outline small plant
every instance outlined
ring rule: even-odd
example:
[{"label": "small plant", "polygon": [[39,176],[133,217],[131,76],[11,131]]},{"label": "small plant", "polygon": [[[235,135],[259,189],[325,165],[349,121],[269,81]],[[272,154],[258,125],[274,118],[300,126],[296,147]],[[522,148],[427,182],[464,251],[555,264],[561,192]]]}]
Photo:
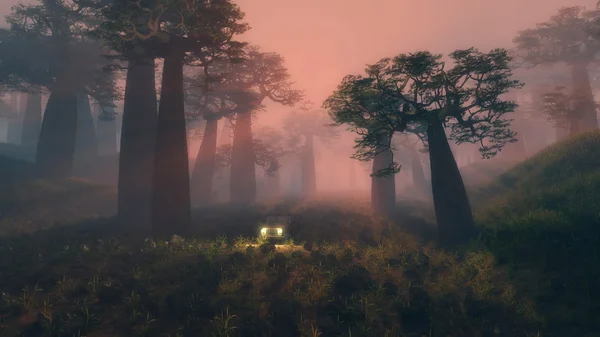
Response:
[{"label": "small plant", "polygon": [[88,288],[93,295],[97,294],[97,288],[100,281],[100,278],[97,276],[93,276],[88,283]]},{"label": "small plant", "polygon": [[145,319],[143,325],[142,334],[146,334],[149,331],[150,325],[151,324],[157,320],[153,318],[150,315],[150,313],[146,313]]},{"label": "small plant", "polygon": [[43,291],[43,289],[38,288],[38,284],[36,282],[36,284],[32,290],[29,290],[29,287],[27,286],[23,289],[22,290],[22,294],[20,298],[21,305],[22,305],[25,310],[30,311],[34,310],[36,309],[38,305],[37,300],[37,293]]},{"label": "small plant", "polygon": [[216,330],[214,334],[215,337],[230,337],[237,328],[237,327],[233,325],[232,320],[237,316],[229,313],[229,307],[226,307],[225,312],[221,312],[219,315],[215,316],[212,322]]}]

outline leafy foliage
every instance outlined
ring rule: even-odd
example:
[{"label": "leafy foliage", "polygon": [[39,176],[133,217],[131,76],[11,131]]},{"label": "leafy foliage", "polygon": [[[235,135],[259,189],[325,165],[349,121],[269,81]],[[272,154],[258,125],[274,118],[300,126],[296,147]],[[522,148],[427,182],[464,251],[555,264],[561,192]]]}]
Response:
[{"label": "leafy foliage", "polygon": [[[280,168],[279,160],[282,155],[278,148],[262,141],[259,139],[253,139],[253,143],[255,154],[255,164],[262,168],[265,172],[267,176],[273,176]],[[226,144],[218,147],[216,154],[216,163],[218,167],[229,167],[231,164],[232,144]]]},{"label": "leafy foliage", "polygon": [[386,58],[366,68],[365,75],[352,75],[345,77],[332,96],[325,101],[324,106],[337,125],[347,125],[349,130],[358,134],[355,158],[368,161],[384,148],[390,148],[391,135],[395,132],[407,132],[417,134],[426,145],[425,131],[428,124],[443,123],[450,129],[449,138],[458,142],[480,143],[480,151],[485,159],[492,157],[507,143],[516,141],[514,132],[509,129],[510,121],[505,117],[506,113],[515,111],[516,102],[503,101],[500,97],[509,90],[522,87],[519,81],[511,80],[512,73],[509,67],[510,57],[505,49],[495,49],[485,54],[472,48],[464,50],[457,50],[449,55],[454,67],[447,69],[441,55],[435,55],[425,51],[408,54],[401,54],[393,58]]},{"label": "leafy foliage", "polygon": [[586,11],[584,7],[574,6],[560,8],[557,14],[552,16],[548,21],[537,24],[537,28],[522,30],[514,39],[520,59],[527,64],[534,65],[564,61],[569,62],[576,62],[580,61],[587,62],[593,60],[600,49],[600,41],[595,38],[596,24],[600,18],[599,11]]},{"label": "leafy foliage", "polygon": [[19,91],[29,91],[36,90],[40,87],[53,90],[59,79],[68,76],[71,85],[76,88],[81,88],[100,103],[106,105],[119,98],[115,75],[108,67],[110,62],[103,56],[107,52],[102,46],[87,35],[88,25],[92,25],[94,21],[91,15],[85,10],[76,6],[72,2],[60,0],[47,0],[35,5],[19,5],[14,7],[12,13],[6,17],[11,28],[0,30],[0,71],[3,75],[3,83]]}]

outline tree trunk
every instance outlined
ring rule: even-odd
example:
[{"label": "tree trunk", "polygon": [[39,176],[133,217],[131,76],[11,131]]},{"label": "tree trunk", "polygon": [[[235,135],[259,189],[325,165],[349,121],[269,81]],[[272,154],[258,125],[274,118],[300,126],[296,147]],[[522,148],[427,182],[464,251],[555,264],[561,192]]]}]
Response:
[{"label": "tree trunk", "polygon": [[[395,175],[391,174],[383,177],[372,176],[371,181],[371,206],[374,212],[384,215],[391,215],[395,208],[396,201],[395,184]],[[393,153],[387,144],[390,140],[384,139],[381,146],[377,149],[378,153],[373,159],[372,170],[372,174],[384,169],[391,167],[393,160]]]},{"label": "tree trunk", "polygon": [[594,98],[591,86],[587,64],[583,63],[572,64],[573,93],[581,98],[575,108],[577,111],[578,116],[582,117],[578,119],[579,125],[573,130],[576,132],[584,132],[598,129],[598,122]]},{"label": "tree trunk", "polygon": [[470,237],[474,228],[474,223],[470,205],[465,186],[456,162],[454,158],[441,121],[435,121],[428,126],[427,131],[430,159],[432,191],[439,238],[440,242],[445,245],[450,246],[463,242]]},{"label": "tree trunk", "polygon": [[576,135],[581,132],[581,129],[585,128],[582,124],[582,119],[580,118],[572,118],[569,122],[567,133],[567,137],[571,137]]},{"label": "tree trunk", "polygon": [[218,140],[217,147],[224,145],[232,144],[231,143],[232,134],[231,125],[231,121],[227,118],[223,118],[223,126],[220,135],[218,136]]},{"label": "tree trunk", "polygon": [[7,142],[14,144],[20,144],[22,135],[22,117],[24,99],[23,94],[18,92],[10,92],[10,100],[9,102],[11,110],[11,117],[8,121],[7,132]]},{"label": "tree trunk", "polygon": [[[56,87],[50,94],[43,118],[41,129],[37,145],[36,158],[36,168],[39,175],[44,178],[55,179],[67,177],[71,175],[73,171],[78,116],[77,109],[77,95],[75,91],[70,88],[71,84],[65,83],[57,83]],[[65,80],[58,79],[62,82],[69,82]]]},{"label": "tree trunk", "polygon": [[157,120],[157,103],[155,83],[155,71],[154,58],[133,58],[128,62],[121,132],[119,162],[118,187],[118,216],[123,223],[129,225],[147,226],[150,222],[150,214],[153,159]]},{"label": "tree trunk", "polygon": [[21,138],[21,143],[25,150],[32,154],[32,157],[35,157],[36,144],[37,144],[40,133],[42,118],[42,101],[41,92],[32,92],[27,94],[27,99],[25,105],[23,120],[23,128]]},{"label": "tree trunk", "polygon": [[570,126],[569,128],[562,126],[555,126],[556,142],[557,142],[561,141],[565,139],[569,136],[569,132]]},{"label": "tree trunk", "polygon": [[152,225],[154,237],[169,237],[174,234],[181,235],[187,235],[191,227],[191,213],[189,169],[183,85],[183,67],[184,53],[171,52],[164,59],[163,72],[154,157],[154,165],[152,185]]},{"label": "tree trunk", "polygon": [[203,137],[196,159],[192,174],[191,181],[192,200],[194,205],[203,206],[210,204],[212,200],[213,181],[215,173],[215,165],[217,144],[218,124],[218,119],[211,118],[206,121]]},{"label": "tree trunk", "polygon": [[304,149],[304,154],[302,162],[302,181],[303,197],[308,198],[314,197],[316,193],[317,188],[316,181],[316,173],[314,153],[314,135],[310,134],[306,134],[306,143]]},{"label": "tree trunk", "polygon": [[281,195],[281,180],[280,169],[279,169],[275,172],[274,172],[272,176],[267,177],[269,196],[272,199],[278,199]]},{"label": "tree trunk", "polygon": [[409,151],[411,155],[411,167],[412,183],[414,188],[424,196],[430,195],[429,191],[429,187],[426,179],[420,157],[418,153],[414,147],[409,147]]},{"label": "tree trunk", "polygon": [[[101,106],[97,105],[95,107],[99,110],[97,114],[95,114],[96,128],[98,136],[98,149],[99,155],[104,156],[108,156],[113,155],[117,153],[117,125],[116,116],[112,119],[105,120],[103,119],[99,119],[98,116],[102,115]],[[104,107],[108,115],[114,115],[114,107]]]},{"label": "tree trunk", "polygon": [[74,164],[76,174],[86,176],[86,168],[91,164],[96,162],[98,158],[98,144],[93,117],[92,116],[89,98],[87,94],[80,94],[78,97],[78,109],[76,142]]},{"label": "tree trunk", "polygon": [[230,201],[237,204],[248,204],[254,202],[256,197],[256,184],[255,167],[256,157],[253,146],[253,140],[251,126],[251,112],[243,112],[237,114],[234,131],[231,159],[230,186]]}]

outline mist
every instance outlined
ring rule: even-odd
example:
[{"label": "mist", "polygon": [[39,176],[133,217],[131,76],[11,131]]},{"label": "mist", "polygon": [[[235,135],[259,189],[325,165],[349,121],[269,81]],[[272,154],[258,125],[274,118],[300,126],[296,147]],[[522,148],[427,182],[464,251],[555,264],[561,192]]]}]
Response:
[{"label": "mist", "polygon": [[0,18],[0,336],[433,336],[600,336],[600,283],[600,215],[600,128],[598,111],[600,90],[600,3],[596,0],[454,0],[376,0],[371,2],[354,0],[1,0]]}]

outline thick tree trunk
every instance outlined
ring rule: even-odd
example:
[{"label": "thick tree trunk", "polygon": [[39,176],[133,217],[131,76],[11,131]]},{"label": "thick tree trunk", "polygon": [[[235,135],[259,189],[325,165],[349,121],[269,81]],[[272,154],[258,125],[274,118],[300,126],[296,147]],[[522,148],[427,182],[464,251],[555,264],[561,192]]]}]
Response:
[{"label": "thick tree trunk", "polygon": [[317,188],[316,179],[316,173],[314,153],[314,135],[310,134],[307,134],[302,163],[302,179],[303,197],[308,198],[314,197],[316,193]]},{"label": "thick tree trunk", "polygon": [[572,66],[573,94],[581,98],[577,103],[575,109],[578,116],[582,116],[578,120],[578,126],[573,128],[573,132],[584,132],[598,129],[598,122],[594,98],[591,86],[587,64],[585,63],[577,63]]},{"label": "thick tree trunk", "polygon": [[76,142],[74,162],[75,174],[86,176],[86,168],[92,163],[96,162],[98,158],[98,142],[95,129],[94,120],[92,116],[89,98],[87,94],[80,94],[78,97],[78,109]]},{"label": "thick tree trunk", "polygon": [[10,92],[10,100],[9,102],[11,110],[11,117],[8,121],[7,132],[7,142],[14,144],[20,144],[22,135],[22,117],[24,98],[24,94],[17,92]]},{"label": "thick tree trunk", "polygon": [[555,126],[556,143],[557,142],[561,141],[565,139],[569,136],[569,128],[562,126]]},{"label": "thick tree trunk", "polygon": [[435,121],[428,126],[427,131],[430,159],[432,191],[439,238],[440,242],[447,246],[458,244],[469,238],[474,228],[474,223],[470,205],[465,186],[456,162],[453,155],[441,122]]},{"label": "thick tree trunk", "polygon": [[[230,179],[231,167],[220,167],[215,170],[215,176],[213,182],[216,187],[218,191],[218,200],[222,202],[226,202],[230,200],[229,194],[230,190]],[[232,132],[231,121],[226,118],[222,118],[223,124],[220,133],[218,136],[217,149],[221,146],[231,144],[232,140]]]},{"label": "thick tree trunk", "polygon": [[[113,155],[117,153],[117,125],[116,116],[112,119],[107,120],[98,118],[102,113],[101,109],[103,108],[98,105],[95,105],[99,111],[95,115],[97,135],[98,135],[98,149],[99,155],[104,156],[108,156]],[[108,115],[114,115],[114,107],[104,107]]]},{"label": "thick tree trunk", "polygon": [[[372,176],[371,181],[371,206],[374,212],[384,215],[391,215],[395,208],[396,201],[395,184],[395,176],[394,174],[381,177]],[[378,149],[378,153],[373,160],[372,167],[372,174],[392,166],[393,160],[393,154],[387,145],[383,145]],[[382,144],[386,144],[388,140],[382,140]]]},{"label": "thick tree trunk", "polygon": [[569,124],[567,132],[567,137],[571,137],[576,135],[582,131],[580,130],[584,128],[582,121],[582,119],[578,118],[574,118],[569,121]]},{"label": "thick tree trunk", "polygon": [[228,118],[223,118],[223,124],[220,135],[218,137],[217,147],[224,145],[226,145],[231,144],[232,134],[231,122]]},{"label": "thick tree trunk", "polygon": [[251,127],[251,112],[238,113],[235,124],[231,158],[230,187],[230,199],[232,203],[241,204],[248,204],[254,202],[256,198],[256,184],[255,167],[256,157],[253,145],[253,139]]},{"label": "thick tree trunk", "polygon": [[50,179],[67,177],[72,174],[73,168],[78,118],[77,109],[77,95],[75,91],[70,88],[70,84],[57,83],[56,87],[51,93],[44,114],[40,133],[37,145],[36,158],[36,168],[38,173],[41,177]]},{"label": "thick tree trunk", "polygon": [[155,83],[155,67],[153,58],[142,58],[138,59],[131,59],[128,64],[122,121],[119,161],[118,190],[118,215],[122,223],[131,226],[145,226],[150,224],[150,219],[152,172],[157,120],[157,103]]},{"label": "thick tree trunk", "polygon": [[40,132],[42,120],[42,98],[40,92],[32,92],[27,94],[27,99],[25,104],[23,120],[23,128],[21,138],[21,143],[25,150],[32,154],[32,157],[35,157],[35,152]]},{"label": "thick tree trunk", "polygon": [[278,199],[281,195],[281,180],[280,169],[279,169],[275,172],[274,172],[272,176],[267,177],[268,185],[269,197],[273,199]]},{"label": "thick tree trunk", "polygon": [[203,137],[196,159],[192,173],[191,182],[192,200],[194,205],[203,206],[210,204],[212,200],[212,195],[213,183],[215,172],[215,165],[217,144],[218,124],[218,120],[213,118],[206,121]]},{"label": "thick tree trunk", "polygon": [[167,237],[175,234],[180,235],[187,235],[191,227],[191,213],[189,169],[183,85],[183,65],[184,53],[173,52],[165,57],[163,71],[154,158],[154,165],[152,185],[152,225],[154,237]]},{"label": "thick tree trunk", "polygon": [[409,151],[411,155],[411,167],[412,183],[414,188],[418,191],[425,196],[430,195],[429,188],[424,172],[420,157],[418,153],[414,147],[409,147]]}]

